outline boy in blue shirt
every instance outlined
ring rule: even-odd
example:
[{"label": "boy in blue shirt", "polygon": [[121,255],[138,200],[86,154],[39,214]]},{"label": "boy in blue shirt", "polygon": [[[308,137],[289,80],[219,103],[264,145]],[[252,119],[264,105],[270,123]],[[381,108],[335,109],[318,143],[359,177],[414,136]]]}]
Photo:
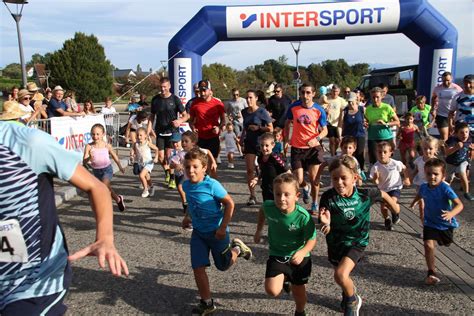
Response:
[{"label": "boy in blue shirt", "polygon": [[222,185],[216,180],[206,175],[208,156],[199,149],[193,149],[185,155],[185,172],[188,179],[183,184],[183,189],[186,194],[188,205],[187,212],[182,222],[183,228],[188,227],[192,221],[193,231],[190,242],[191,254],[191,262],[195,279],[201,299],[199,305],[192,310],[192,314],[206,315],[214,312],[216,307],[211,296],[209,281],[206,271],[206,267],[210,266],[209,252],[211,252],[217,269],[224,271],[234,264],[239,256],[249,260],[252,256],[252,250],[236,237],[230,242],[228,226],[234,210],[234,202]]},{"label": "boy in blue shirt", "polygon": [[437,158],[433,158],[426,161],[424,168],[427,182],[421,185],[417,195],[411,204],[411,208],[423,198],[424,204],[423,236],[425,252],[425,257],[428,269],[428,274],[425,280],[425,284],[432,285],[436,284],[441,281],[435,273],[435,241],[441,246],[449,246],[453,241],[453,229],[459,227],[459,225],[455,217],[463,210],[463,205],[461,201],[453,190],[444,180],[446,173],[446,166],[445,162]]}]

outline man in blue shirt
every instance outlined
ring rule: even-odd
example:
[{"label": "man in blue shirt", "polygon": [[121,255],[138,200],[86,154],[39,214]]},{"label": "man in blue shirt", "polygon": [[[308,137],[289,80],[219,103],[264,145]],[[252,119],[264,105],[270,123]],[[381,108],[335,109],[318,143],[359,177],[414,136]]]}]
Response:
[{"label": "man in blue shirt", "polygon": [[48,118],[66,116],[83,116],[86,114],[83,112],[78,112],[80,113],[73,112],[69,112],[66,104],[63,100],[64,95],[64,91],[61,86],[56,86],[53,91],[53,96],[49,102],[49,104],[47,110]]}]

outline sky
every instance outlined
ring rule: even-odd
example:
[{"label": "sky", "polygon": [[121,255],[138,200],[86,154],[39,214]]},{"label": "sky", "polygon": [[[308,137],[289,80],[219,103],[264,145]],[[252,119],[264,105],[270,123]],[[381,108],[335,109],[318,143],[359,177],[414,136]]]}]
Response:
[{"label": "sky", "polygon": [[[289,0],[283,1],[274,0],[206,1],[178,0],[170,1],[144,0],[30,0],[25,6],[20,24],[25,60],[28,61],[34,53],[44,54],[60,49],[65,40],[72,38],[77,31],[97,36],[104,48],[107,58],[119,69],[131,68],[135,70],[138,64],[144,70],[161,68],[160,60],[167,60],[168,41],[205,5],[240,5],[293,3]],[[387,66],[418,64],[418,47],[402,34],[380,35],[349,37],[343,40],[302,42],[299,57],[299,65],[308,65],[326,60],[343,58],[350,64],[365,62],[376,68]],[[237,69],[244,69],[248,66],[260,64],[265,60],[287,55],[289,64],[295,64],[295,54],[290,44],[273,41],[247,41],[245,42],[222,42],[213,47],[203,58],[203,64],[222,63]],[[430,0],[429,2],[458,29],[458,62],[457,77],[474,72],[473,28],[474,12],[474,0]],[[18,39],[15,24],[6,7],[2,5],[0,9],[0,67],[19,61]],[[294,3],[322,2],[323,1],[298,1]],[[15,5],[8,5],[15,11]]]}]

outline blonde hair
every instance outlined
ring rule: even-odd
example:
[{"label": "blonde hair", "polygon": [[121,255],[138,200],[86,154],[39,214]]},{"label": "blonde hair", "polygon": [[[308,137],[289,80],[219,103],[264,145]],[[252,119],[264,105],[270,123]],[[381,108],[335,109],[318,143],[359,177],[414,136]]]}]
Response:
[{"label": "blonde hair", "polygon": [[431,144],[435,146],[437,151],[438,151],[439,146],[440,144],[438,139],[431,136],[428,136],[423,139],[421,144],[422,146],[422,148],[426,146]]},{"label": "blonde hair", "polygon": [[357,166],[356,162],[354,158],[347,155],[343,155],[339,158],[337,158],[332,161],[329,166],[329,172],[331,173],[342,166],[347,168],[348,169],[354,174],[358,174]]},{"label": "blonde hair", "polygon": [[280,185],[284,183],[293,185],[295,188],[296,192],[298,192],[299,188],[299,184],[297,179],[293,174],[289,173],[284,173],[279,175],[274,179],[273,184],[274,189],[277,185]]}]

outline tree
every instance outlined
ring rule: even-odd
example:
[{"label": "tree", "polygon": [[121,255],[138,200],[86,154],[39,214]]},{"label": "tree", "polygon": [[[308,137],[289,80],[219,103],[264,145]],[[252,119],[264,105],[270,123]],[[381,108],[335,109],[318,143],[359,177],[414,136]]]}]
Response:
[{"label": "tree", "polygon": [[3,70],[3,76],[9,78],[13,79],[17,79],[21,78],[21,65],[18,63],[10,63],[12,64],[8,64]]},{"label": "tree", "polygon": [[33,64],[45,64],[46,62],[46,58],[42,55],[38,53],[36,53],[32,55],[31,60],[26,63],[27,67],[31,67],[35,65]]},{"label": "tree", "polygon": [[203,78],[207,79],[211,82],[214,95],[219,98],[228,98],[230,95],[231,89],[237,86],[236,72],[232,68],[222,64],[218,63],[208,65],[204,65],[202,69]]},{"label": "tree", "polygon": [[87,35],[83,33],[77,32],[73,39],[66,40],[62,48],[51,55],[48,65],[52,75],[52,81],[54,85],[60,85],[66,89],[75,90],[79,103],[89,98],[95,101],[102,100],[111,94],[112,81],[112,65],[106,58],[103,46],[98,43],[98,39],[93,35]]}]

